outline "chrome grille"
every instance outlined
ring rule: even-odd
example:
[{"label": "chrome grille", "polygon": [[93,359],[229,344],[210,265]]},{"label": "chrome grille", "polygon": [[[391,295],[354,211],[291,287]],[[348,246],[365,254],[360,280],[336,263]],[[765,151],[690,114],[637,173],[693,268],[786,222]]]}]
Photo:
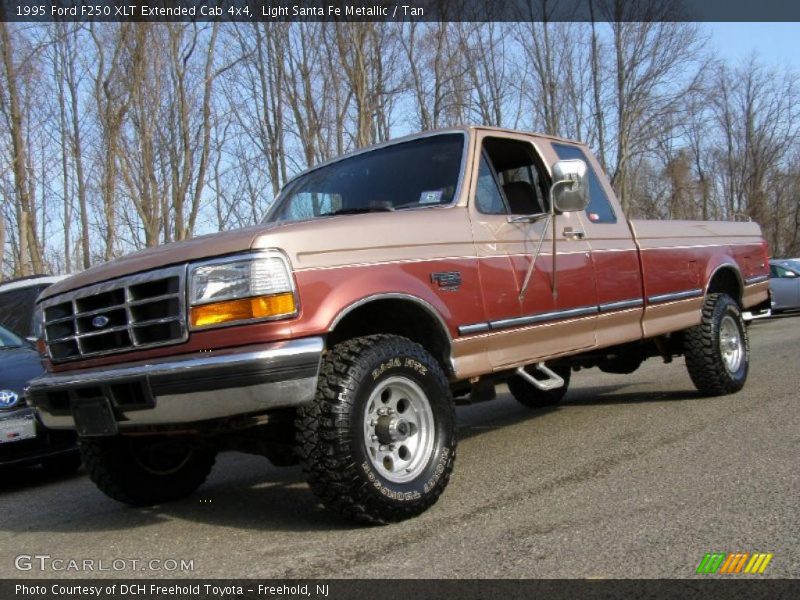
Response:
[{"label": "chrome grille", "polygon": [[117,279],[86,287],[45,300],[42,304],[44,319],[44,335],[51,361],[60,362],[176,343],[187,340],[188,334],[185,319],[185,267],[173,267]]}]

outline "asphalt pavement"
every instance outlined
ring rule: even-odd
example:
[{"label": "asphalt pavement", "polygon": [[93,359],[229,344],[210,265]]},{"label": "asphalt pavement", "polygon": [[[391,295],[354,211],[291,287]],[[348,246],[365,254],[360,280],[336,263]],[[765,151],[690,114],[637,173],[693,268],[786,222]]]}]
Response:
[{"label": "asphalt pavement", "polygon": [[[749,380],[743,392],[721,398],[704,399],[694,391],[681,358],[668,365],[652,358],[631,376],[609,375],[593,370],[573,374],[572,387],[561,407],[533,412],[514,402],[503,386],[496,401],[458,409],[460,439],[454,477],[438,504],[417,519],[386,527],[364,527],[341,521],[319,508],[298,467],[275,469],[264,458],[232,453],[221,454],[208,481],[192,498],[151,509],[129,508],[105,497],[82,472],[67,478],[47,478],[36,469],[0,473],[0,577],[301,577],[404,577],[619,578],[691,577],[706,552],[770,552],[774,555],[763,577],[799,577],[800,568],[800,316],[757,321],[750,328],[752,360]],[[190,561],[185,571],[171,570],[179,560]],[[90,563],[94,572],[72,569]]]}]

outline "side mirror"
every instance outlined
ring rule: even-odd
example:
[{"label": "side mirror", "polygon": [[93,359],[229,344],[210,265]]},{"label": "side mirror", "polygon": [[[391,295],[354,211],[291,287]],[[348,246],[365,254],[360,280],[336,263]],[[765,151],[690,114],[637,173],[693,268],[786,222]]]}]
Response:
[{"label": "side mirror", "polygon": [[560,213],[586,210],[589,202],[587,168],[586,164],[583,160],[575,159],[557,161],[552,169],[553,175],[553,183],[551,189],[551,199],[553,207]]}]

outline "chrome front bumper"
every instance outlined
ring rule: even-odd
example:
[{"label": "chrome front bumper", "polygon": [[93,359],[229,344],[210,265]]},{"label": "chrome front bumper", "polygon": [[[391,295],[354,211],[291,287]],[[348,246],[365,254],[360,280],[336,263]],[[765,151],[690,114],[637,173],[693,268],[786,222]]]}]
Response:
[{"label": "chrome front bumper", "polygon": [[74,412],[82,403],[94,402],[99,398],[108,399],[118,428],[122,429],[144,425],[179,424],[264,412],[274,408],[298,406],[310,402],[314,396],[324,342],[321,336],[288,341],[242,347],[228,351],[201,353],[185,358],[171,358],[63,373],[50,373],[31,381],[27,393],[28,401],[36,407],[45,426],[52,428],[76,428]]}]

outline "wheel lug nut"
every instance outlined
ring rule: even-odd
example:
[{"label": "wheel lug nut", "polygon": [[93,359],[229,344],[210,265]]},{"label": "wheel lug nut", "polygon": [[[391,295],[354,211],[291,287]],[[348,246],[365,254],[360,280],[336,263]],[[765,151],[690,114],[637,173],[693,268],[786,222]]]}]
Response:
[{"label": "wheel lug nut", "polygon": [[372,435],[371,437],[371,441],[373,442],[377,442],[379,439],[377,435]]}]

